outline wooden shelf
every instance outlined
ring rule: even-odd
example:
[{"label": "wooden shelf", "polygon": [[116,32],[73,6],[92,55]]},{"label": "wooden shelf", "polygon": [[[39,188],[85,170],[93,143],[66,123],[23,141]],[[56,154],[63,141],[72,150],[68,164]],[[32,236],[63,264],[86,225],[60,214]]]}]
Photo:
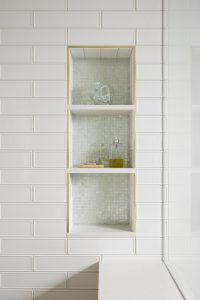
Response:
[{"label": "wooden shelf", "polygon": [[73,114],[93,114],[91,115],[98,114],[129,114],[134,111],[135,111],[135,105],[70,105],[66,108]]},{"label": "wooden shelf", "polygon": [[135,174],[135,168],[68,168],[67,171],[67,173],[72,174],[83,174],[81,173],[88,174],[122,174]]}]

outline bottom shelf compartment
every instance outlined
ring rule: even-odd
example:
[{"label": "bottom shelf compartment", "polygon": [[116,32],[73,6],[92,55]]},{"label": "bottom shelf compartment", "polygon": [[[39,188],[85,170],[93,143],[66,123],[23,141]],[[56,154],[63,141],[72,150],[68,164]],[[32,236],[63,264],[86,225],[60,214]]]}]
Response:
[{"label": "bottom shelf compartment", "polygon": [[83,233],[88,236],[98,234],[105,236],[108,234],[115,235],[127,235],[133,234],[134,230],[135,216],[134,193],[134,174],[71,174],[70,179],[71,191],[69,199],[69,233],[76,236],[81,236]]}]

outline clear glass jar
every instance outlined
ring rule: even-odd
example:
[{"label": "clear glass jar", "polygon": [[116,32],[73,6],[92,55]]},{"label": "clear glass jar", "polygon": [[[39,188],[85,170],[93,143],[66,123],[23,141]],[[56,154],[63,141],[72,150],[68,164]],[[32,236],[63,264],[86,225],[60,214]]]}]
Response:
[{"label": "clear glass jar", "polygon": [[109,167],[112,168],[123,168],[124,166],[124,155],[123,146],[119,141],[118,137],[115,137],[113,142],[110,147],[109,162]]},{"label": "clear glass jar", "polygon": [[108,149],[105,144],[101,143],[103,144],[100,144],[99,149],[99,164],[101,164],[105,166],[103,167],[108,167],[109,157],[108,153]]},{"label": "clear glass jar", "polygon": [[108,86],[100,82],[96,82],[95,85],[95,89],[93,97],[94,103],[97,105],[106,105],[111,104],[111,101],[112,95]]}]

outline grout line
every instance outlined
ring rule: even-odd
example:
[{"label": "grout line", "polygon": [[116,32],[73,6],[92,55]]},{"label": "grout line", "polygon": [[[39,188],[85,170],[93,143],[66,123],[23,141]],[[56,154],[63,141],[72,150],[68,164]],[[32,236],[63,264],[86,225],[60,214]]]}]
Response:
[{"label": "grout line", "polygon": [[[32,64],[36,63],[35,62],[35,48],[33,45],[31,48],[32,55],[31,56],[32,60]],[[22,63],[21,65],[23,65]]]},{"label": "grout line", "polygon": [[100,24],[99,25],[102,30],[103,26],[103,12],[101,9],[100,14],[100,21],[99,19]]},{"label": "grout line", "polygon": [[134,254],[137,255],[137,242],[138,238],[139,237],[135,238],[135,243],[134,250]]},{"label": "grout line", "polygon": [[[34,19],[34,11],[30,12],[31,14],[31,25],[33,29],[35,25],[34,22],[35,24]],[[31,28],[30,27],[30,29],[31,29]]]},{"label": "grout line", "polygon": [[35,166],[35,151],[31,151],[31,168],[34,168]]},{"label": "grout line", "polygon": [[65,8],[68,12],[69,10],[69,0],[66,0],[65,4]]},{"label": "grout line", "polygon": [[33,219],[32,224],[33,231],[32,233],[33,235],[33,239],[36,235],[35,234],[35,221]]},{"label": "grout line", "polygon": [[38,203],[36,202],[35,201],[35,189],[34,185],[31,185],[31,203],[33,204],[34,203]]},{"label": "grout line", "polygon": [[66,245],[65,248],[66,246],[65,253],[68,255],[70,255],[69,250],[69,240],[66,236],[65,240],[66,238]]},{"label": "grout line", "polygon": [[[136,237],[134,237],[133,240],[133,255],[136,255]],[[136,221],[137,223],[137,218]],[[138,236],[137,237],[138,239]]]},{"label": "grout line", "polygon": [[30,29],[34,30],[35,28],[35,12],[33,9],[32,14],[32,28]]},{"label": "grout line", "polygon": [[66,284],[65,288],[66,286],[66,289],[69,289],[69,272],[71,271],[67,271],[65,275]]},{"label": "grout line", "polygon": [[32,299],[30,300],[34,300],[34,289],[31,289],[31,295]]},{"label": "grout line", "polygon": [[[138,0],[135,0],[135,11],[138,11],[138,2],[137,4]],[[149,0],[147,0],[147,1],[148,1]]]},{"label": "grout line", "polygon": [[[68,27],[65,31],[65,46],[68,46],[69,42],[68,38],[69,36],[69,32]],[[64,64],[66,65],[67,63],[65,60]],[[67,49],[66,48],[66,50],[67,50]]]},{"label": "grout line", "polygon": [[33,267],[33,272],[35,272],[35,256],[33,254],[32,259],[33,257],[32,269]]}]

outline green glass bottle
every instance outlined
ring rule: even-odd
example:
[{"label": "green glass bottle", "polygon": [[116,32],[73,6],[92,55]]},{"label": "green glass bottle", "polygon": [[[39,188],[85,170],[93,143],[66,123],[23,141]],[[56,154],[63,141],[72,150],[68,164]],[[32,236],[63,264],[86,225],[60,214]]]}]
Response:
[{"label": "green glass bottle", "polygon": [[111,168],[123,168],[124,163],[123,154],[123,147],[121,143],[119,143],[119,141],[118,137],[115,137],[113,143],[111,145],[110,149],[109,166]]}]

